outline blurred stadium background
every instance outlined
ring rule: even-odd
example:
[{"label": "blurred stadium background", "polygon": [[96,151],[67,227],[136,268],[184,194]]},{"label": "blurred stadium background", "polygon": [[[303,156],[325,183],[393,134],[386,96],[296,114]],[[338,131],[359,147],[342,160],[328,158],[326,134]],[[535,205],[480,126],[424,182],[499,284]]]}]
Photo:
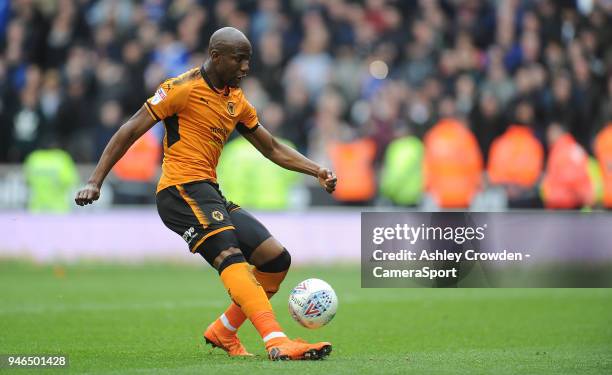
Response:
[{"label": "blurred stadium background", "polygon": [[[518,0],[496,1],[456,0],[425,1],[267,0],[236,1],[160,0],[56,1],[6,0],[0,2],[0,207],[7,233],[22,233],[33,226],[48,228],[47,250],[87,242],[78,225],[96,224],[113,232],[125,227],[126,220],[140,223],[130,241],[117,249],[182,247],[160,224],[154,211],[154,190],[160,168],[164,126],[159,124],[134,145],[109,176],[101,199],[89,212],[86,222],[74,218],[78,211],[72,201],[75,188],[85,182],[109,138],[166,77],[176,75],[205,61],[208,38],[216,28],[228,25],[244,30],[254,45],[250,75],[242,87],[268,129],[316,161],[334,168],[339,178],[338,191],[331,198],[310,179],[282,170],[258,155],[245,140],[234,135],[226,147],[218,172],[225,196],[250,210],[262,211],[273,232],[296,244],[312,232],[299,225],[307,216],[324,231],[342,222],[349,234],[358,218],[356,207],[380,210],[396,209],[501,211],[511,209],[610,209],[612,199],[612,2],[604,0]],[[24,234],[4,240],[3,251],[16,256],[26,248],[34,252],[37,240]],[[100,250],[111,251],[113,236],[100,235]],[[69,214],[51,219],[28,216],[25,212]],[[355,252],[356,244],[343,246],[336,241],[333,246]],[[320,212],[336,211],[337,218]]]},{"label": "blurred stadium background", "polygon": [[[612,104],[612,2],[603,0],[405,1],[252,0],[248,1],[149,0],[63,1],[14,0],[0,2],[0,133],[0,207],[66,211],[72,209],[56,198],[83,181],[117,127],[138,109],[164,78],[176,75],[205,61],[208,38],[216,28],[227,25],[242,29],[255,45],[250,76],[242,86],[266,127],[315,160],[335,168],[342,182],[333,200],[312,187],[312,182],[271,167],[242,150],[249,147],[237,138],[228,145],[221,173],[227,195],[248,208],[278,210],[324,205],[403,206],[483,209],[513,207],[579,208],[585,206],[612,206],[610,172]],[[153,203],[152,187],[157,177],[163,126],[159,126],[146,137],[115,170],[107,205]],[[264,185],[251,176],[255,169],[266,177]],[[46,202],[43,195],[53,196],[54,204]],[[57,147],[65,152],[44,152]]]}]

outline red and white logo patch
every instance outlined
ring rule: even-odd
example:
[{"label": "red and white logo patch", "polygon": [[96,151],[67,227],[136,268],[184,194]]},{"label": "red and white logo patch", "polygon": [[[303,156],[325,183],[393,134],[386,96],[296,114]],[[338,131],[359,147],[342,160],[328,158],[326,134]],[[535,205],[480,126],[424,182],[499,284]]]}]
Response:
[{"label": "red and white logo patch", "polygon": [[164,100],[167,96],[167,95],[163,88],[159,88],[156,92],[151,101],[151,104],[155,105],[159,103]]}]

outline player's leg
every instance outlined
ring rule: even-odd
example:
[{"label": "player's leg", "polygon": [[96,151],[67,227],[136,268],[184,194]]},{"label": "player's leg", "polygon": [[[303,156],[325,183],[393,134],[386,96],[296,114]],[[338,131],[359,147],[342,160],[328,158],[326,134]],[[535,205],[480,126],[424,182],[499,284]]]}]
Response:
[{"label": "player's leg", "polygon": [[[243,313],[253,324],[265,342],[277,337],[286,337],[276,319],[264,290],[254,277],[250,266],[238,246],[238,241],[235,235],[235,231],[228,231],[215,234],[202,243],[195,251],[201,254],[213,267],[218,270],[221,280],[232,300],[239,307]],[[209,329],[205,334],[206,339],[225,349],[232,355],[231,348],[227,347],[228,337],[220,335],[218,331]],[[235,335],[235,340],[228,341],[241,346]],[[222,345],[215,343],[216,338]]]},{"label": "player's leg", "polygon": [[262,223],[244,209],[239,208],[231,211],[230,215],[235,224],[237,231],[239,240],[244,249],[245,255],[249,263],[254,266],[253,273],[264,289],[270,299],[279,289],[280,285],[285,278],[291,264],[291,256],[287,249],[277,240],[272,236]]},{"label": "player's leg", "polygon": [[[253,265],[252,269],[255,277],[265,290],[270,299],[278,290],[280,285],[284,279],[291,263],[291,258],[288,251],[275,239],[271,236],[268,230],[255,218],[246,211],[232,203],[228,203],[227,208],[230,213],[231,219],[235,227],[240,247],[246,259]],[[316,359],[323,358],[331,352],[331,344],[324,342],[313,344],[297,341],[291,341],[285,337],[279,336],[265,342],[271,359]],[[242,310],[236,303],[232,303],[225,313],[210,326],[220,327],[227,334],[236,337],[236,331],[245,320],[246,316]],[[236,325],[227,324],[231,322]]]},{"label": "player's leg", "polygon": [[[241,251],[234,224],[226,208],[226,202],[216,185],[208,183],[195,183],[177,187],[181,196],[191,207],[195,215],[202,222],[203,232],[191,250],[202,255],[206,261],[214,267],[219,273],[221,280],[233,302],[240,306],[241,310],[252,323],[266,342],[273,338],[286,337],[277,322],[266,294],[255,278],[250,267]],[[248,354],[237,339],[229,342],[220,340],[219,345],[229,353],[239,355]]]},{"label": "player's leg", "polygon": [[157,200],[160,217],[169,228],[181,235],[188,243],[192,251],[200,253],[219,272],[221,280],[231,298],[242,310],[255,327],[263,339],[271,359],[316,359],[329,354],[332,346],[328,343],[309,344],[289,340],[283,332],[275,317],[265,291],[256,280],[246,259],[240,250],[234,226],[229,217],[220,193],[215,187],[207,183],[196,183],[168,188],[158,194]]},{"label": "player's leg", "polygon": [[[157,194],[157,207],[160,216],[165,225],[178,234],[186,241],[192,253],[203,250],[202,243],[207,242],[212,249],[205,254],[200,253],[211,265],[216,259],[215,251],[221,253],[222,249],[217,249],[224,245],[222,240],[214,235],[235,229],[226,210],[224,201],[213,186],[205,183],[197,183],[174,186],[164,189]],[[217,335],[213,332],[209,332],[208,337],[205,337],[207,342],[226,351],[229,355],[234,356],[250,355],[236,337]],[[230,244],[238,249],[238,243],[236,239]]]},{"label": "player's leg", "polygon": [[289,252],[273,237],[269,237],[255,248],[248,259],[250,264],[254,265],[253,273],[264,289],[268,297],[270,298],[277,293],[288,271],[291,264],[291,257]]},{"label": "player's leg", "polygon": [[[275,318],[269,301],[262,287],[256,280],[250,267],[240,249],[234,226],[226,209],[225,200],[215,186],[205,181],[174,186],[163,190],[157,196],[158,210],[163,221],[172,230],[183,236],[192,251],[200,254],[218,271],[222,282],[231,298],[242,310],[262,336],[264,341],[285,336]],[[230,354],[247,354],[249,353],[236,353],[236,347],[228,347],[222,343],[218,343]]]},{"label": "player's leg", "polygon": [[[289,253],[269,232],[263,224],[245,210],[235,205],[230,203],[228,209],[238,237],[240,247],[248,262],[254,266],[253,273],[270,298],[277,292],[286,275],[291,263],[291,257]],[[240,326],[244,323],[246,317],[240,308],[232,302],[224,313],[209,327],[228,335],[235,335]]]},{"label": "player's leg", "polygon": [[232,300],[242,310],[244,314],[251,322],[259,333],[272,360],[309,359],[319,359],[328,355],[331,351],[331,344],[327,342],[322,342],[311,344],[300,340],[294,341],[287,338],[277,321],[267,296],[260,284],[253,275],[251,266],[247,263],[243,254],[235,245],[237,240],[234,231],[224,231],[209,238],[197,250],[218,270],[221,279]]}]

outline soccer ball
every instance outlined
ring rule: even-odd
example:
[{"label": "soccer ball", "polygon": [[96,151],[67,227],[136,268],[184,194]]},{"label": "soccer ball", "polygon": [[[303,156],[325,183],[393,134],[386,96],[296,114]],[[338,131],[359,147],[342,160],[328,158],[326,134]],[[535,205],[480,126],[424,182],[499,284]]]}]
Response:
[{"label": "soccer ball", "polygon": [[338,305],[338,300],[334,291],[330,285],[324,281],[316,278],[312,278],[300,282],[291,292],[289,298],[289,311],[294,320],[306,328],[313,329],[324,326],[332,320],[336,313]]}]

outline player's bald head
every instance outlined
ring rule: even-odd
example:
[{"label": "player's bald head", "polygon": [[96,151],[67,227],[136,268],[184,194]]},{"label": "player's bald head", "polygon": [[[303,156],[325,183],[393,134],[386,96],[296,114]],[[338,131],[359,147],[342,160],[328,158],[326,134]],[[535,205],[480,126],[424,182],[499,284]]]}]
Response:
[{"label": "player's bald head", "polygon": [[214,32],[210,38],[209,45],[209,50],[211,53],[215,51],[221,54],[230,53],[234,51],[238,48],[244,48],[251,49],[251,45],[247,37],[238,29],[231,27],[224,27]]},{"label": "player's bald head", "polygon": [[214,32],[210,39],[209,46],[209,60],[204,63],[208,66],[207,71],[216,81],[217,87],[229,86],[230,87],[238,87],[242,79],[248,74],[249,68],[249,63],[252,53],[252,48],[250,42],[242,32],[232,27],[225,27]]}]

